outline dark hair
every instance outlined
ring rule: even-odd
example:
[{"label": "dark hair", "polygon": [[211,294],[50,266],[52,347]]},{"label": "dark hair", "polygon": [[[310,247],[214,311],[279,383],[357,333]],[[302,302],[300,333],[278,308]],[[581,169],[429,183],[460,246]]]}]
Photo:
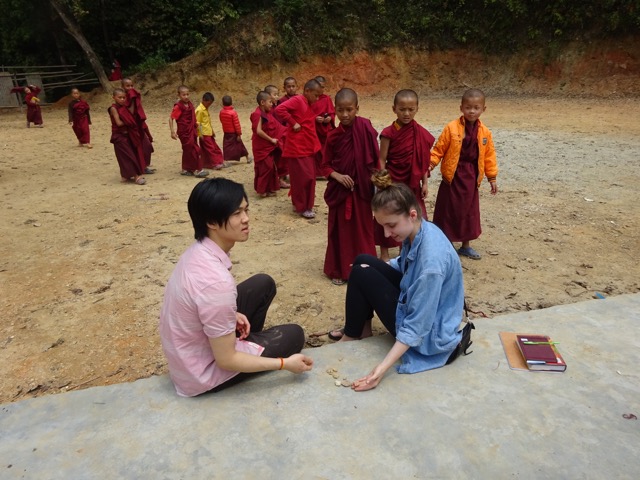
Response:
[{"label": "dark hair", "polygon": [[412,209],[416,210],[422,217],[423,214],[422,209],[413,191],[405,183],[394,183],[390,175],[387,170],[382,170],[374,173],[371,178],[373,184],[377,187],[377,191],[372,199],[371,205],[373,212],[383,210],[396,215],[408,215]]},{"label": "dark hair", "polygon": [[72,87],[70,90],[71,94],[74,90],[77,90],[80,94],[80,90],[76,87]]},{"label": "dark hair", "polygon": [[114,96],[118,93],[126,93],[124,89],[122,88],[117,87],[116,89],[115,87],[112,93],[112,96]]},{"label": "dark hair", "polygon": [[342,88],[336,93],[335,98],[335,104],[344,100],[354,101],[356,106],[358,105],[358,98],[357,94],[353,89],[349,88]]},{"label": "dark hair", "polygon": [[325,77],[319,75],[315,77],[315,80],[321,83],[326,81]]},{"label": "dark hair", "polygon": [[233,102],[232,101],[232,97],[228,95],[226,95],[222,97],[222,102],[223,106],[231,106]]},{"label": "dark hair", "polygon": [[204,101],[208,101],[212,102],[215,100],[214,96],[211,92],[207,92],[203,94],[202,99]]},{"label": "dark hair", "polygon": [[197,184],[192,191],[188,201],[188,211],[192,221],[195,239],[201,241],[208,236],[208,228],[207,224],[212,223],[221,226],[226,225],[232,214],[240,207],[243,199],[248,202],[248,198],[243,185],[222,177],[204,180]]},{"label": "dark hair", "polygon": [[419,99],[417,94],[414,90],[408,89],[404,89],[399,91],[398,91],[394,97],[394,106],[397,105],[398,101],[402,98],[415,99],[417,105],[419,101]]},{"label": "dark hair", "polygon": [[188,92],[189,88],[185,85],[180,85],[177,89],[178,94],[183,90],[187,90]]},{"label": "dark hair", "polygon": [[271,95],[265,91],[259,91],[256,97],[257,104],[260,105],[261,101],[270,99],[271,97]]},{"label": "dark hair", "polygon": [[289,77],[285,78],[283,83],[285,86],[287,82],[292,81],[295,83],[297,83],[296,79],[293,77]]},{"label": "dark hair", "polygon": [[279,91],[279,89],[277,86],[273,85],[270,84],[270,85],[265,86],[264,89],[265,92],[270,93],[270,91],[276,90],[274,91]]},{"label": "dark hair", "polygon": [[313,79],[309,80],[305,83],[304,88],[305,92],[307,90],[320,88],[320,84],[317,80]]},{"label": "dark hair", "polygon": [[472,98],[482,98],[482,99],[484,103],[485,97],[485,93],[481,90],[476,88],[472,88],[465,91],[462,97],[461,101],[462,103],[466,100],[468,100]]}]

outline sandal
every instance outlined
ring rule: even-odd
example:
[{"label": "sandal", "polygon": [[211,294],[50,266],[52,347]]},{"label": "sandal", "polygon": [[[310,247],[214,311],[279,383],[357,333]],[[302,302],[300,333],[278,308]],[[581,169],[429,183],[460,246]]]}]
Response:
[{"label": "sandal", "polygon": [[134,180],[134,183],[138,185],[145,185],[146,183],[146,179],[142,177],[138,177],[138,178]]},{"label": "sandal", "polygon": [[339,278],[335,278],[330,280],[333,285],[340,286],[344,285],[347,282],[344,280]]},{"label": "sandal", "polygon": [[194,174],[192,172],[184,170],[183,169],[180,173],[180,175],[185,176],[193,176]]},{"label": "sandal", "polygon": [[481,259],[481,255],[471,247],[462,247],[457,250],[458,255],[465,256],[472,259],[477,260]]},{"label": "sandal", "polygon": [[198,172],[194,172],[194,176],[198,178],[204,178],[208,176],[209,174],[210,173],[204,170],[202,170]]},{"label": "sandal", "polygon": [[300,214],[303,217],[307,219],[311,219],[315,218],[316,214],[311,210],[306,210]]},{"label": "sandal", "polygon": [[339,328],[328,332],[328,338],[334,341],[338,341],[343,337],[344,333],[344,328]]},{"label": "sandal", "polygon": [[151,167],[146,167],[144,173],[147,174],[152,174],[156,173],[156,169],[150,168]]},{"label": "sandal", "polygon": [[279,182],[280,188],[282,188],[286,189],[290,188],[290,184],[283,180],[280,180],[280,184]]}]

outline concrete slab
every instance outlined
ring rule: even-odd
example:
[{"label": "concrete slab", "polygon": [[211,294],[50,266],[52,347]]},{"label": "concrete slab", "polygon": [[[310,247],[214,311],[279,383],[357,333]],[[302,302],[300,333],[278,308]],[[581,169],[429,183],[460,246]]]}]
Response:
[{"label": "concrete slab", "polygon": [[[284,372],[268,373],[223,392],[192,399],[178,398],[167,376],[0,405],[0,478],[139,479],[223,479],[498,478],[637,478],[640,467],[640,421],[622,418],[628,412],[640,416],[640,337],[640,293],[476,321],[473,354],[439,370],[412,375],[390,372],[378,388],[361,394],[336,385],[326,369],[335,367],[343,378],[354,379],[366,373],[382,358],[392,343],[388,336],[309,350],[316,363],[313,371],[300,377]],[[569,368],[566,373],[535,373],[509,370],[498,336],[500,330],[548,333],[557,341]]]}]

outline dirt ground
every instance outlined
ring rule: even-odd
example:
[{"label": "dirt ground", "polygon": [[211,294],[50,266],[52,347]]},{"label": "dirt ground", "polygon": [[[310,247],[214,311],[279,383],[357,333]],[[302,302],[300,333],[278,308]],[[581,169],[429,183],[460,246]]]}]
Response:
[{"label": "dirt ground", "polygon": [[[166,373],[166,365],[156,330],[164,286],[178,258],[193,239],[185,202],[197,179],[180,176],[180,143],[170,139],[167,121],[172,99],[147,106],[150,128],[155,138],[153,164],[159,171],[143,186],[121,184],[111,143],[106,96],[91,96],[93,150],[79,148],[67,120],[66,106],[44,108],[45,129],[24,128],[24,115],[15,110],[0,113],[0,194],[2,201],[0,256],[0,404],[34,396],[120,382]],[[487,182],[481,188],[482,236],[472,245],[484,255],[481,261],[462,259],[467,296],[476,317],[478,327],[500,313],[526,310],[640,291],[638,260],[640,231],[637,187],[640,182],[640,144],[639,99],[574,99],[507,97],[489,98],[483,120],[493,131],[499,162],[498,195],[492,198]],[[319,182],[316,193],[318,217],[311,222],[294,215],[286,191],[273,198],[259,199],[252,190],[253,166],[242,162],[220,174],[245,184],[250,197],[252,232],[249,241],[232,250],[233,272],[238,281],[260,271],[275,277],[279,291],[268,318],[269,323],[298,322],[311,335],[341,325],[345,288],[334,286],[321,274],[326,244],[327,208],[322,198],[325,182]],[[445,123],[458,116],[458,98],[423,98],[416,119],[437,136]],[[370,118],[379,131],[393,120],[391,99],[361,98],[360,115]],[[428,208],[431,215],[440,177],[437,171],[430,183]],[[250,101],[237,107],[247,133]],[[311,336],[309,345],[318,346],[327,341],[326,336]]]}]

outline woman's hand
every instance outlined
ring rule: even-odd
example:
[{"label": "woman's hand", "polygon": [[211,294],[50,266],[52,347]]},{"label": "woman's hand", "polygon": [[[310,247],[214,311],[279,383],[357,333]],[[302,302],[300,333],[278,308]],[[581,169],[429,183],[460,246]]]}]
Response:
[{"label": "woman's hand", "polygon": [[307,371],[311,371],[313,364],[313,359],[303,354],[298,353],[290,356],[284,359],[284,364],[283,368],[288,371],[298,374]]},{"label": "woman's hand", "polygon": [[331,173],[330,177],[334,178],[339,183],[346,188],[350,190],[353,190],[355,183],[352,178],[348,175],[343,175],[335,171]]},{"label": "woman's hand", "polygon": [[239,334],[238,339],[245,339],[249,335],[250,331],[250,323],[245,315],[239,312],[236,312],[236,319],[237,323],[236,327],[236,331]]},{"label": "woman's hand", "polygon": [[373,389],[381,382],[383,376],[386,371],[381,365],[378,365],[366,376],[353,382],[352,387],[353,391],[365,391]]}]

